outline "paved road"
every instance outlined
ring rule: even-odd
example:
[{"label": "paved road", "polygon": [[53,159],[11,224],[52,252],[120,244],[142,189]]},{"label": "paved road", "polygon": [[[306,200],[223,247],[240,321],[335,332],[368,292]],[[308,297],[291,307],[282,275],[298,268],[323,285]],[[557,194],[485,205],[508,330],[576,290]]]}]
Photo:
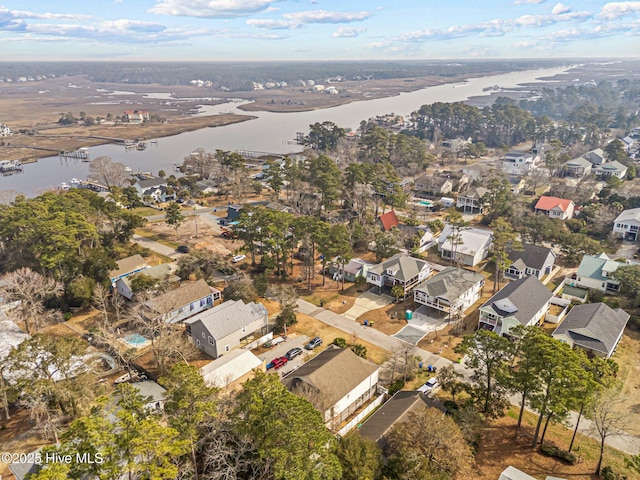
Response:
[{"label": "paved road", "polygon": [[[390,351],[403,348],[407,344],[399,339],[387,335],[373,328],[367,327],[336,313],[314,305],[304,300],[298,299],[298,311],[343,331],[350,335],[354,335],[368,342]],[[434,365],[439,368],[453,364],[455,369],[463,375],[465,381],[469,381],[471,371],[463,365],[455,363],[437,355],[415,347],[415,355],[421,356],[425,365]],[[640,453],[640,437],[622,433],[621,435],[609,437],[605,444],[624,452],[633,455]],[[589,420],[583,417],[580,422],[579,432],[599,440],[597,433]],[[577,412],[572,412],[568,428],[573,429],[577,418]],[[519,398],[515,396],[509,399],[513,404],[519,406]]]},{"label": "paved road", "polygon": [[157,253],[165,256],[175,260],[179,258],[184,255],[171,247],[165,245],[158,242],[142,236],[134,234],[132,238],[132,241]]}]

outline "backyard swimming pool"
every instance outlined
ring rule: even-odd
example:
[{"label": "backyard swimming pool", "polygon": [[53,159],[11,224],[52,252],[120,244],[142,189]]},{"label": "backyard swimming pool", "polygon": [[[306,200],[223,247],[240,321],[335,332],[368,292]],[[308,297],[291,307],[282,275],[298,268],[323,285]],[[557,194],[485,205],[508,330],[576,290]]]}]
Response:
[{"label": "backyard swimming pool", "polygon": [[123,340],[127,343],[128,343],[134,347],[138,348],[144,346],[149,340],[145,337],[142,335],[138,333],[134,333],[134,334],[127,335]]},{"label": "backyard swimming pool", "polygon": [[433,202],[429,201],[420,201],[419,204],[427,207],[431,207],[433,206]]}]

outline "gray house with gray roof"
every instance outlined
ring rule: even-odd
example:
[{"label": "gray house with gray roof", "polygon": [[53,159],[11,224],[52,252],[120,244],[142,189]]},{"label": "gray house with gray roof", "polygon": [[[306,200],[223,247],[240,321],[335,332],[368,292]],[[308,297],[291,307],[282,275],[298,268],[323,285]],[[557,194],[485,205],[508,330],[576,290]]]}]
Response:
[{"label": "gray house with gray roof", "polygon": [[184,321],[186,332],[191,338],[196,346],[215,359],[237,347],[243,344],[249,343],[254,336],[259,336],[266,333],[268,313],[265,307],[261,304],[253,302],[246,304],[241,300],[230,300],[215,307],[200,313]]},{"label": "gray house with gray roof", "polygon": [[414,302],[447,313],[451,316],[464,315],[465,311],[481,298],[485,279],[483,275],[464,269],[453,267],[447,267],[436,275],[420,284],[414,291]]},{"label": "gray house with gray roof", "polygon": [[545,275],[549,274],[553,269],[556,257],[555,253],[550,248],[523,243],[520,250],[516,250],[510,249],[506,252],[511,264],[504,272],[505,276],[511,279],[519,279],[529,275],[533,275],[540,279]]},{"label": "gray house with gray roof", "polygon": [[479,328],[490,330],[500,335],[508,335],[511,328],[517,325],[530,326],[542,324],[549,309],[552,292],[536,277],[531,275],[510,283],[490,298],[485,304],[480,307]]},{"label": "gray house with gray roof", "polygon": [[381,293],[398,285],[402,287],[404,291],[404,297],[413,290],[416,286],[427,278],[432,270],[430,264],[423,260],[404,254],[397,254],[372,268],[367,273],[367,284],[377,286],[380,294]]},{"label": "gray house with gray roof", "polygon": [[615,310],[603,303],[594,303],[575,306],[560,325],[555,330],[551,336],[568,344],[573,348],[578,347],[584,349],[589,354],[604,358],[610,358],[620,341],[630,316],[629,314],[619,308]]}]

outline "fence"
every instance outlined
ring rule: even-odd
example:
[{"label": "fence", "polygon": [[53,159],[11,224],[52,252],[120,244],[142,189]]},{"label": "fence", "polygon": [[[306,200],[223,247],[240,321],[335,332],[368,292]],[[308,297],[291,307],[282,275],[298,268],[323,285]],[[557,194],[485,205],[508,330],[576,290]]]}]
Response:
[{"label": "fence", "polygon": [[337,432],[339,436],[344,436],[350,431],[376,408],[384,402],[385,395],[380,395],[365,408]]}]

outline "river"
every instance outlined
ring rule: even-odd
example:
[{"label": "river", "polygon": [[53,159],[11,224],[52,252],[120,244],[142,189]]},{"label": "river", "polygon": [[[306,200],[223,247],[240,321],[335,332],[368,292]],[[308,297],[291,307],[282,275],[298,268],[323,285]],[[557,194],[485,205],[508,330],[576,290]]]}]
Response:
[{"label": "river", "polygon": [[[539,78],[550,78],[569,69],[556,67],[503,74],[470,79],[465,82],[449,83],[391,97],[360,101],[335,107],[306,112],[284,113],[262,112],[249,112],[257,119],[221,127],[209,128],[158,139],[157,145],[150,144],[144,151],[132,150],[126,151],[122,145],[103,145],[90,148],[90,157],[108,156],[127,165],[134,171],[149,171],[155,174],[161,169],[171,173],[174,164],[180,164],[185,156],[199,147],[207,151],[224,150],[244,150],[277,153],[293,153],[300,150],[299,146],[290,144],[298,131],[308,132],[309,125],[316,122],[331,121],[344,128],[356,129],[362,120],[390,113],[406,116],[426,103],[463,101],[473,97],[491,94],[483,89],[496,85],[507,88],[530,83],[550,82]],[[57,157],[46,157],[35,163],[25,165],[23,174],[0,177],[0,190],[14,190],[29,196],[34,196],[68,181],[72,178],[86,179],[89,173],[88,164],[80,161],[64,161]],[[238,101],[212,106],[202,106],[199,114],[233,113],[247,114],[236,107],[243,102]],[[161,92],[149,95],[167,95]]]}]

